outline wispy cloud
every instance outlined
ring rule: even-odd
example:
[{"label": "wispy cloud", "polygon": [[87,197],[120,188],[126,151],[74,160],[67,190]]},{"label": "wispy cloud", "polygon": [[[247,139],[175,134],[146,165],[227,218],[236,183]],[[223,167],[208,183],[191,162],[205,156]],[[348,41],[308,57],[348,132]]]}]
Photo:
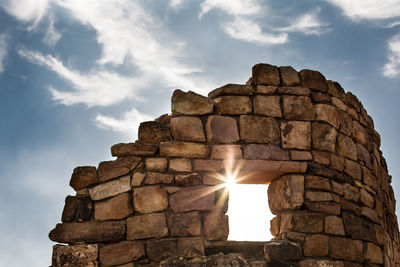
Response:
[{"label": "wispy cloud", "polygon": [[5,58],[7,54],[7,34],[3,33],[4,34],[0,34],[0,73],[4,71],[4,63],[3,63]]},{"label": "wispy cloud", "polygon": [[95,119],[96,125],[102,128],[109,129],[118,132],[120,132],[131,138],[137,138],[138,127],[141,122],[145,121],[154,120],[151,116],[141,113],[137,110],[133,108],[129,111],[123,114],[120,119],[111,116],[97,115]]},{"label": "wispy cloud", "polygon": [[385,64],[383,68],[383,75],[390,78],[399,77],[400,75],[400,34],[397,34],[388,41],[388,46],[389,52],[388,59],[388,63]]},{"label": "wispy cloud", "polygon": [[54,16],[52,15],[49,16],[49,21],[47,30],[45,35],[43,39],[44,42],[50,46],[54,46],[60,39],[62,37],[61,33],[56,30],[54,24]]},{"label": "wispy cloud", "polygon": [[10,14],[15,17],[19,20],[25,22],[33,22],[33,25],[36,25],[42,18],[45,14],[49,6],[51,0],[4,0],[0,5]]},{"label": "wispy cloud", "polygon": [[237,16],[242,16],[257,15],[261,13],[264,8],[260,4],[258,1],[252,0],[232,0],[228,1],[220,0],[205,0],[201,5],[201,10],[199,14],[200,19],[204,14],[209,12],[214,9],[218,9],[230,15]]},{"label": "wispy cloud", "polygon": [[280,31],[289,32],[299,32],[303,33],[307,35],[320,35],[325,33],[330,30],[328,29],[329,24],[327,23],[322,22],[319,16],[321,9],[318,7],[313,10],[300,16],[291,22],[290,26],[286,27],[280,28]]}]

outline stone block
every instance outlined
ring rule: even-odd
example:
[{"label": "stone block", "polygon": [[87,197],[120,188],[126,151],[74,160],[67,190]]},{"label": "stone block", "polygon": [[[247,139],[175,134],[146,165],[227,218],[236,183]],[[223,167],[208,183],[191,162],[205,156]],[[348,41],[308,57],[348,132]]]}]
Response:
[{"label": "stone block", "polygon": [[200,171],[205,171],[218,172],[224,169],[225,168],[224,161],[220,160],[194,160],[193,164],[194,166],[194,170],[195,172]]},{"label": "stone block", "polygon": [[65,205],[62,214],[62,222],[83,221],[89,221],[91,218],[93,205],[91,200],[90,197],[86,196],[67,196],[65,200]]},{"label": "stone block", "polygon": [[331,102],[331,97],[328,95],[324,93],[318,92],[313,92],[311,95],[312,101],[315,103],[319,103],[330,104]]},{"label": "stone block", "polygon": [[307,236],[305,240],[304,249],[304,256],[315,257],[320,257],[327,256],[329,252],[329,237],[324,235],[318,234],[316,235]]},{"label": "stone block", "polygon": [[269,207],[272,213],[276,215],[281,212],[291,210],[295,210],[300,208],[304,201],[304,176],[300,175],[285,175],[271,182],[271,183],[268,187],[268,199]]},{"label": "stone block", "polygon": [[197,236],[201,235],[201,221],[200,217],[199,212],[188,212],[184,213],[171,213],[168,218],[168,227],[170,231],[170,236],[180,236],[178,237],[187,236]]},{"label": "stone block", "polygon": [[160,156],[174,157],[193,158],[206,158],[210,155],[210,151],[208,146],[204,144],[185,142],[162,142],[160,145]]},{"label": "stone block", "polygon": [[350,92],[346,92],[345,96],[345,100],[348,105],[352,107],[358,112],[360,112],[361,108],[361,104],[357,97]]},{"label": "stone block", "polygon": [[98,179],[96,167],[90,166],[79,166],[81,167],[76,167],[73,171],[72,176],[71,174],[70,186],[76,191],[80,190],[94,184],[98,183],[99,179]]},{"label": "stone block", "polygon": [[278,146],[271,144],[263,145],[265,144],[250,144],[245,146],[244,151],[244,158],[247,159],[255,159],[276,160],[289,160],[289,152],[283,150]]},{"label": "stone block", "polygon": [[309,88],[304,87],[300,86],[283,86],[278,88],[278,93],[284,95],[291,95],[306,96],[310,96],[311,93]]},{"label": "stone block", "polygon": [[337,152],[339,156],[347,157],[348,158],[357,161],[357,149],[356,145],[351,138],[341,134],[338,135],[337,146]]},{"label": "stone block", "polygon": [[259,84],[270,85],[279,85],[280,81],[280,77],[279,72],[277,67],[267,64],[261,64],[261,63],[253,66],[252,71],[252,78],[255,85],[261,85]]},{"label": "stone block", "polygon": [[168,230],[164,213],[150,213],[152,214],[147,214],[134,216],[127,219],[127,240],[132,240],[148,238],[159,238],[164,237],[168,235]]},{"label": "stone block", "polygon": [[341,208],[340,204],[329,202],[306,202],[305,205],[307,209],[308,210],[312,212],[319,212],[327,214],[338,215],[340,214],[341,210]]},{"label": "stone block", "polygon": [[120,222],[103,222],[90,221],[86,222],[81,222],[61,223],[57,224],[55,228],[49,233],[49,237],[51,241],[62,243],[75,243],[79,242],[86,243],[114,242],[123,239],[125,235],[125,224]]},{"label": "stone block", "polygon": [[101,248],[99,252],[99,259],[101,266],[107,267],[108,266],[115,266],[131,262],[145,256],[145,251],[144,246],[141,242],[131,241],[122,242],[106,246]]},{"label": "stone block", "polygon": [[209,143],[230,143],[235,142],[239,140],[239,135],[237,127],[237,123],[235,119],[231,117],[221,116],[209,116],[206,125],[206,129],[207,139]]},{"label": "stone block", "polygon": [[307,191],[306,190],[305,195],[306,200],[313,201],[333,201],[332,194],[329,192],[311,191]]},{"label": "stone block", "polygon": [[297,232],[306,233],[319,233],[323,231],[324,215],[325,214],[317,213],[304,212],[300,212],[292,215],[286,216],[288,217],[284,220],[282,216],[281,223],[281,233],[286,232],[292,230]]},{"label": "stone block", "polygon": [[344,230],[343,221],[340,217],[334,216],[329,216],[325,218],[324,231],[324,232],[328,234],[344,236],[345,234]]},{"label": "stone block", "polygon": [[257,92],[263,94],[273,94],[278,88],[278,86],[272,85],[257,85],[256,88]]},{"label": "stone block", "polygon": [[132,175],[131,187],[137,187],[141,185],[145,177],[146,177],[146,173],[136,172]]},{"label": "stone block", "polygon": [[146,158],[145,163],[146,169],[150,171],[158,171],[163,172],[166,170],[167,166],[167,159],[165,158]]},{"label": "stone block", "polygon": [[111,147],[111,152],[112,156],[115,156],[119,158],[121,157],[136,156],[151,156],[155,154],[158,148],[159,147],[155,144],[137,143],[118,143],[120,144],[116,144]]},{"label": "stone block", "polygon": [[205,136],[203,126],[200,118],[196,117],[175,117],[171,118],[170,125],[172,134],[176,140],[186,141],[205,142]]},{"label": "stone block", "polygon": [[357,180],[361,181],[362,177],[362,171],[361,167],[359,163],[351,160],[346,159],[345,161],[345,165],[344,172],[346,173],[353,178]]},{"label": "stone block", "polygon": [[340,123],[340,117],[339,110],[335,107],[331,105],[325,104],[317,104],[313,107],[315,107],[316,116],[316,120],[325,122],[331,125],[336,129],[339,129]]},{"label": "stone block", "polygon": [[191,172],[192,170],[192,164],[190,160],[189,159],[181,158],[177,158],[173,159],[170,159],[169,162],[169,166],[168,171],[171,172]]},{"label": "stone block", "polygon": [[366,207],[362,207],[361,210],[361,215],[376,223],[380,224],[382,222],[379,219],[376,211],[370,208]]},{"label": "stone block", "polygon": [[306,179],[305,187],[307,188],[321,190],[326,191],[330,191],[331,189],[331,187],[329,179],[317,176],[307,176]]},{"label": "stone block", "polygon": [[312,153],[314,161],[317,163],[325,165],[329,165],[330,163],[330,153],[325,151],[319,151],[313,150]]},{"label": "stone block", "polygon": [[327,124],[314,122],[313,124],[312,122],[312,145],[314,149],[332,152],[335,152],[335,147],[337,135],[336,129]]},{"label": "stone block", "polygon": [[[149,241],[146,243],[147,251],[147,255],[149,259],[154,261],[159,262],[166,259],[171,257],[171,255],[177,255],[177,243],[176,239],[162,239],[160,240],[153,240]],[[157,266],[159,265],[154,265]]]},{"label": "stone block", "polygon": [[171,140],[171,134],[170,127],[167,125],[153,121],[146,121],[148,122],[144,122],[140,123],[138,131],[138,138],[140,143],[156,143],[163,142]]},{"label": "stone block", "polygon": [[97,262],[98,254],[98,244],[85,244],[71,245],[65,246],[67,245],[60,245],[58,244],[53,246],[52,267],[56,267],[75,266],[80,267],[87,266],[91,266],[95,267],[99,263]]},{"label": "stone block", "polygon": [[349,238],[337,237],[332,237],[329,239],[330,251],[330,257],[337,259],[341,259],[350,261],[361,262],[363,261],[363,245],[362,241],[350,239]]},{"label": "stone block", "polygon": [[305,151],[291,150],[290,153],[290,159],[293,160],[307,161],[312,160],[312,155],[309,151]]},{"label": "stone block", "polygon": [[360,198],[360,191],[357,187],[349,185],[350,184],[345,184],[343,187],[344,193],[344,197],[346,200],[350,200],[356,202],[358,202]]},{"label": "stone block", "polygon": [[317,91],[326,92],[328,91],[328,88],[327,83],[325,78],[320,72],[312,70],[308,70],[306,69],[300,71],[301,85]]},{"label": "stone block", "polygon": [[331,100],[332,105],[333,105],[341,110],[345,112],[347,112],[348,107],[343,101],[336,97],[332,97]]},{"label": "stone block", "polygon": [[89,193],[92,200],[99,200],[118,195],[122,193],[127,192],[131,190],[130,181],[130,177],[128,176],[124,176],[124,177],[104,183],[98,185],[89,189]]},{"label": "stone block", "polygon": [[373,196],[364,189],[361,189],[360,194],[360,199],[361,203],[370,208],[373,208],[375,202]]},{"label": "stone block", "polygon": [[364,244],[366,248],[364,254],[364,259],[367,263],[378,264],[383,264],[382,252],[381,251],[380,247],[372,243],[368,242]]},{"label": "stone block", "polygon": [[170,205],[172,210],[176,213],[190,211],[201,211],[212,210],[214,209],[215,193],[215,188],[211,186],[197,186],[195,187],[186,188],[170,196]]},{"label": "stone block", "polygon": [[311,98],[307,96],[285,96],[287,95],[283,96],[283,117],[288,120],[314,120],[315,118],[315,113],[313,105],[311,101]]},{"label": "stone block", "polygon": [[241,146],[239,145],[213,145],[211,149],[211,159],[238,159],[242,158],[242,153]]},{"label": "stone block", "polygon": [[179,185],[180,186],[194,186],[203,184],[203,178],[202,174],[198,173],[191,173],[189,174],[176,175],[175,178],[175,184]]},{"label": "stone block", "polygon": [[269,241],[271,242],[266,242],[264,245],[264,250],[265,258],[267,262],[274,261],[295,261],[300,260],[302,256],[302,252],[301,248],[297,243],[285,241]]},{"label": "stone block", "polygon": [[309,150],[311,147],[311,125],[309,122],[293,121],[283,122],[282,121],[281,126],[282,144],[283,148],[287,148],[290,149],[294,148],[298,149]]},{"label": "stone block", "polygon": [[167,192],[159,186],[147,186],[149,187],[135,188],[133,192],[134,200],[134,207],[136,212],[143,213],[149,213],[166,209],[168,206],[168,201]]},{"label": "stone block", "polygon": [[141,158],[135,157],[126,157],[122,158],[118,158],[117,160],[111,161],[105,161],[100,163],[98,167],[98,173],[99,181],[103,183],[103,182],[119,177],[123,175],[126,175],[137,167],[141,161]]},{"label": "stone block", "polygon": [[174,176],[171,174],[160,173],[154,172],[147,172],[146,177],[144,181],[144,184],[148,185],[161,184],[169,184],[173,183],[174,179]]},{"label": "stone block", "polygon": [[252,109],[252,103],[250,97],[246,96],[222,96],[215,99],[214,100],[214,104],[216,108],[217,113],[220,114],[227,114],[231,115],[240,114],[247,114],[251,113]]},{"label": "stone block", "polygon": [[203,215],[203,221],[205,238],[208,240],[227,240],[229,232],[229,227],[228,216],[224,214],[217,211],[213,211],[215,212],[210,212]]},{"label": "stone block", "polygon": [[348,113],[341,111],[339,111],[340,122],[340,126],[339,131],[344,134],[348,136],[351,136],[352,128],[352,118]]},{"label": "stone block", "polygon": [[282,113],[280,103],[280,96],[268,96],[258,95],[254,98],[253,102],[254,108],[254,113],[268,116],[273,117],[277,117],[281,118],[282,117]]},{"label": "stone block", "polygon": [[281,66],[279,68],[281,80],[283,85],[296,85],[300,84],[300,81],[299,76],[296,70],[293,68],[289,66]]},{"label": "stone block", "polygon": [[188,237],[184,238],[181,238],[177,239],[177,255],[184,257],[192,258],[200,255],[204,255],[204,242],[202,237]]},{"label": "stone block", "polygon": [[345,162],[345,158],[337,155],[333,153],[331,153],[330,156],[330,166],[331,168],[336,170],[340,172],[342,172],[344,170]]},{"label": "stone block", "polygon": [[353,213],[346,211],[341,213],[343,213],[343,215],[344,225],[347,236],[348,235],[354,239],[358,239],[372,242],[376,242],[376,234],[375,230],[374,225],[373,223],[366,220],[353,214]]},{"label": "stone block", "polygon": [[343,211],[351,211],[357,215],[360,215],[361,213],[361,209],[358,205],[353,202],[342,199],[340,201],[341,207]]},{"label": "stone block", "polygon": [[352,121],[352,136],[353,138],[357,143],[365,146],[367,144],[369,137],[367,132],[365,128],[362,126],[356,121]]},{"label": "stone block", "polygon": [[249,85],[229,84],[227,84],[223,86],[213,90],[208,95],[209,98],[215,98],[222,95],[253,95],[255,91],[253,87]]},{"label": "stone block", "polygon": [[334,82],[334,81],[329,80],[327,81],[328,87],[328,93],[333,96],[337,97],[343,100],[345,99],[344,91],[340,84],[338,82]]},{"label": "stone block", "polygon": [[95,220],[100,221],[113,220],[117,220],[125,218],[133,213],[132,201],[129,193],[124,193],[100,202],[96,202],[94,206],[94,216]]},{"label": "stone block", "polygon": [[175,90],[171,99],[171,109],[173,114],[199,115],[207,114],[212,113],[214,105],[212,99],[205,97],[190,91],[186,93],[178,89]]},{"label": "stone block", "polygon": [[239,120],[240,128],[240,136],[242,140],[246,142],[263,143],[270,143],[278,145],[280,144],[280,133],[278,124],[276,120],[272,118],[250,116],[248,115],[242,115]]},{"label": "stone block", "polygon": [[336,182],[332,181],[331,184],[332,182],[332,192],[337,194],[341,196],[342,196],[344,192],[343,191],[343,186],[340,184]]},{"label": "stone block", "polygon": [[357,144],[357,153],[358,159],[363,165],[368,167],[368,168],[372,169],[372,160],[371,155],[367,149],[363,146],[359,144]]},{"label": "stone block", "polygon": [[299,262],[299,267],[345,267],[344,263],[341,261],[320,260],[318,259],[307,259]]}]

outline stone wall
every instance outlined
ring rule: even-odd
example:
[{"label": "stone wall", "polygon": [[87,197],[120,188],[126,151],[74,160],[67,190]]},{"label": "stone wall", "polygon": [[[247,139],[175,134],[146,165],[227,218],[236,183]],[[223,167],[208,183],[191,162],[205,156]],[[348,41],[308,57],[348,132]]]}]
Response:
[{"label": "stone wall", "polygon": [[[76,167],[69,182],[78,194],[66,198],[61,222],[48,234],[51,240],[68,245],[54,245],[52,267],[65,266],[210,266],[234,264],[242,266],[399,266],[399,235],[393,191],[385,160],[380,149],[380,136],[374,129],[373,121],[357,98],[350,92],[345,93],[338,83],[326,80],[320,72],[309,70],[296,71],[290,67],[277,67],[266,64],[256,64],[252,70],[252,78],[244,85],[229,84],[214,90],[205,97],[192,92],[174,91],[172,98],[172,115],[164,115],[153,121],[140,123],[137,142],[116,144],[110,150],[117,160],[101,162],[97,167]],[[223,175],[234,170],[238,172],[238,182],[270,184],[268,189],[269,207],[275,216],[271,222],[271,232],[275,238],[269,242],[226,242],[229,231],[227,212],[228,193],[224,185]]]}]

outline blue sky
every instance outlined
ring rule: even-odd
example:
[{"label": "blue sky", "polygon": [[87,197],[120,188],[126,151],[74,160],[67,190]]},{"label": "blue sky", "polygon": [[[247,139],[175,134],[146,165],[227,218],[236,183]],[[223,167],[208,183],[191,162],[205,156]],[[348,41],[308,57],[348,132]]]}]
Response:
[{"label": "blue sky", "polygon": [[111,159],[110,146],[116,143],[135,141],[138,124],[170,111],[170,97],[174,89],[192,90],[202,94],[227,83],[245,83],[251,74],[251,68],[255,63],[263,62],[281,66],[290,65],[299,71],[306,68],[319,70],[329,79],[337,81],[346,89],[358,96],[373,119],[382,139],[382,149],[392,175],[396,196],[400,200],[400,157],[398,133],[400,129],[400,10],[400,0],[326,0],[282,1],[232,0],[113,0],[2,0],[0,5],[0,174],[2,185],[0,189],[0,266],[49,266],[52,244],[46,235],[60,219],[65,196],[74,192],[68,185],[73,168],[80,165],[96,165],[101,161]]}]

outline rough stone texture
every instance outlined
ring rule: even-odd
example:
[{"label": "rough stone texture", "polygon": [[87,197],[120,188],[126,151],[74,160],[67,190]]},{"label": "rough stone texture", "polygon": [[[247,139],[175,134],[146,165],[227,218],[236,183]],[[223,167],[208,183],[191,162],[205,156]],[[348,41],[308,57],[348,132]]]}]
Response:
[{"label": "rough stone texture", "polygon": [[364,219],[354,215],[353,213],[347,212],[343,212],[343,216],[345,229],[347,234],[354,239],[365,240],[365,241],[376,242],[376,234],[375,229],[372,223],[369,222]]},{"label": "rough stone texture", "polygon": [[317,104],[316,106],[315,104],[316,120],[319,121],[323,121],[328,123],[337,129],[339,129],[340,123],[340,115],[338,109],[330,105],[324,104]]},{"label": "rough stone texture", "polygon": [[65,205],[62,214],[62,219],[61,217],[62,222],[83,221],[89,221],[91,218],[93,206],[91,199],[87,196],[67,196],[65,200]]},{"label": "rough stone texture", "polygon": [[141,122],[138,130],[138,138],[141,143],[157,143],[171,140],[171,134],[169,126],[165,125],[161,123],[150,121],[146,122]]},{"label": "rough stone texture", "polygon": [[203,182],[203,175],[199,173],[193,173],[189,174],[184,174],[175,176],[175,183],[180,186],[192,186],[201,185]]},{"label": "rough stone texture", "polygon": [[132,201],[129,193],[124,193],[101,202],[96,202],[94,206],[94,212],[95,220],[99,221],[114,220],[122,219],[133,213]]},{"label": "rough stone texture", "polygon": [[314,108],[311,101],[310,97],[304,96],[283,96],[283,117],[288,120],[314,120],[315,117]]},{"label": "rough stone texture", "polygon": [[276,120],[272,118],[258,117],[245,115],[241,115],[239,120],[240,130],[240,137],[243,141],[247,142],[264,143],[270,143],[278,145],[280,144],[280,133],[278,124]]},{"label": "rough stone texture", "polygon": [[278,241],[272,241],[270,242],[265,244],[264,248],[265,258],[268,261],[275,261],[273,260],[282,261],[286,261],[284,260],[293,261],[298,260],[302,257],[302,253],[301,248],[298,244],[292,242]]},{"label": "rough stone texture", "polygon": [[278,88],[278,92],[284,95],[291,95],[306,96],[310,96],[311,92],[309,88],[304,87],[300,86],[284,86]]},{"label": "rough stone texture", "polygon": [[167,166],[167,159],[163,158],[147,158],[145,162],[145,163],[147,170],[154,171],[158,171],[162,172],[166,170]]},{"label": "rough stone texture", "polygon": [[277,67],[267,64],[258,64],[252,67],[252,74],[253,82],[257,85],[263,84],[268,85],[279,85],[280,81],[280,77],[279,72]]},{"label": "rough stone texture", "polygon": [[303,149],[310,149],[311,145],[311,126],[309,122],[292,121],[288,122],[281,122],[282,147],[290,149],[290,148]]},{"label": "rough stone texture", "polygon": [[209,148],[207,145],[195,143],[183,142],[164,142],[160,143],[160,156],[176,157],[199,158],[204,158],[208,157],[209,153],[210,153]]},{"label": "rough stone texture", "polygon": [[372,243],[368,242],[367,244],[366,242],[366,248],[364,254],[364,258],[366,262],[370,263],[379,264],[383,264],[383,261],[381,249],[376,245]]},{"label": "rough stone texture", "polygon": [[215,194],[213,189],[209,186],[196,186],[198,187],[193,187],[182,190],[174,194],[170,198],[170,205],[173,211],[177,213],[179,212],[192,211],[199,211],[212,210],[214,207]]},{"label": "rough stone texture", "polygon": [[340,217],[334,216],[329,216],[325,218],[324,229],[325,233],[344,236],[345,234],[344,230],[343,221]]},{"label": "rough stone texture", "polygon": [[326,191],[330,191],[331,189],[331,187],[329,179],[317,176],[307,176],[306,179],[305,187],[307,188],[321,190]]},{"label": "rough stone texture", "polygon": [[254,92],[254,88],[248,85],[231,84],[227,84],[212,91],[208,94],[208,97],[213,98],[215,98],[222,95],[253,95],[255,91]]},{"label": "rough stone texture", "polygon": [[353,160],[357,160],[357,149],[356,145],[351,138],[341,134],[339,134],[338,137],[337,147],[337,151],[338,155],[345,157],[346,157]]},{"label": "rough stone texture", "polygon": [[305,241],[304,250],[304,256],[318,257],[327,256],[329,252],[329,244],[328,246],[329,237],[324,235],[316,234],[318,235],[307,236]]},{"label": "rough stone texture", "polygon": [[258,85],[256,86],[256,90],[258,93],[267,94],[271,94],[277,91],[278,87],[279,86],[267,85],[269,86],[265,85]]},{"label": "rough stone texture", "polygon": [[329,239],[330,251],[330,256],[336,259],[341,259],[345,260],[358,262],[362,262],[363,255],[362,250],[363,252],[363,245],[362,241],[339,237],[332,237]]},{"label": "rough stone texture", "polygon": [[299,74],[300,74],[301,80],[301,85],[316,90],[323,92],[327,92],[328,88],[327,83],[325,78],[320,72],[306,69],[307,70],[301,70]]},{"label": "rough stone texture", "polygon": [[198,115],[212,113],[214,105],[212,100],[210,99],[190,91],[186,93],[178,89],[179,90],[175,90],[171,99],[171,109],[173,114],[177,114]]},{"label": "rough stone texture", "polygon": [[130,178],[129,176],[125,176],[116,180],[108,181],[110,182],[103,183],[91,188],[89,188],[89,193],[92,200],[99,200],[118,195],[119,194],[130,191],[131,189],[130,182]]},{"label": "rough stone texture", "polygon": [[361,167],[358,162],[353,161],[351,160],[347,160],[346,158],[345,163],[345,165],[344,172],[353,178],[357,180],[361,180],[362,178],[362,171]]},{"label": "rough stone texture", "polygon": [[166,209],[168,207],[168,203],[167,192],[159,186],[147,186],[149,187],[137,188],[133,189],[134,205],[135,211],[142,213],[149,213]]},{"label": "rough stone texture", "polygon": [[134,143],[118,143],[120,144],[113,145],[111,148],[111,152],[112,156],[115,156],[119,158],[121,157],[136,156],[151,156],[155,154],[157,150],[158,146],[156,144]]},{"label": "rough stone texture", "polygon": [[308,151],[303,151],[294,150],[290,151],[290,159],[293,160],[299,160],[301,161],[306,160],[311,160],[313,159],[312,154]]},{"label": "rough stone texture", "polygon": [[168,230],[164,213],[154,213],[150,214],[147,214],[130,217],[127,220],[127,240],[132,240],[148,238],[157,238],[164,237],[168,235]]},{"label": "rough stone texture", "polygon": [[137,187],[141,185],[143,181],[146,176],[146,173],[143,173],[137,172],[133,174],[132,177],[131,183],[131,187]]},{"label": "rough stone texture", "polygon": [[296,85],[300,84],[300,81],[299,76],[296,70],[293,68],[289,66],[281,66],[279,68],[281,80],[283,85]]},{"label": "rough stone texture", "polygon": [[220,114],[228,114],[232,115],[239,114],[247,114],[251,113],[252,109],[252,103],[250,99],[250,97],[244,96],[223,96],[216,98],[214,101],[217,113]]},{"label": "rough stone texture", "polygon": [[344,263],[341,261],[336,261],[320,260],[312,259],[308,259],[299,262],[299,267],[345,267]]},{"label": "rough stone texture", "polygon": [[85,245],[83,244],[64,246],[66,245],[57,245],[59,244],[53,246],[52,267],[93,267],[97,266],[98,249],[98,245],[96,244]]},{"label": "rough stone texture", "polygon": [[242,158],[242,153],[241,146],[239,145],[213,145],[211,151],[211,159],[237,159]]},{"label": "rough stone texture", "polygon": [[133,261],[145,256],[145,252],[144,245],[139,242],[130,241],[127,241],[105,246],[101,248],[99,252],[99,259],[101,266],[114,266],[119,265]]},{"label": "rough stone texture", "polygon": [[235,142],[239,140],[239,135],[236,121],[233,117],[219,116],[209,116],[206,125],[206,130],[207,138],[208,142],[213,143],[228,143]]},{"label": "rough stone texture", "polygon": [[293,210],[299,209],[303,203],[304,199],[304,176],[298,175],[288,175],[275,180],[269,185],[268,190],[268,200],[270,209],[273,214],[277,214],[282,211]]},{"label": "rough stone texture", "polygon": [[179,239],[167,239],[151,241],[147,242],[147,254],[150,259],[159,262],[168,258],[172,256],[184,256],[190,258],[195,257],[199,255],[204,255],[204,246],[203,242],[201,238],[181,238]]},{"label": "rough stone texture", "polygon": [[245,146],[244,153],[244,158],[247,159],[256,159],[277,160],[289,160],[289,154],[288,152],[283,150],[278,146],[270,144],[265,145],[263,144],[250,144]]},{"label": "rough stone texture", "polygon": [[71,176],[70,185],[73,189],[77,191],[87,187],[93,184],[94,184],[98,183],[98,179],[97,174],[96,167],[88,166],[83,166],[79,167],[76,167],[73,171],[72,175]]},{"label": "rough stone texture", "polygon": [[169,162],[169,171],[172,172],[188,172],[192,171],[192,164],[190,160],[182,158],[183,159],[170,159]]},{"label": "rough stone texture", "polygon": [[171,174],[160,173],[154,172],[148,172],[144,181],[145,186],[146,185],[163,184],[170,184],[173,182],[174,178],[175,177]]},{"label": "rough stone texture", "polygon": [[312,144],[313,148],[326,151],[335,152],[335,148],[337,133],[335,129],[327,124],[321,123],[313,123],[312,126]]},{"label": "rough stone texture", "polygon": [[228,216],[217,211],[215,212],[211,212],[207,214],[204,215],[203,220],[205,236],[208,240],[226,240],[228,237],[229,231]]},{"label": "rough stone texture", "polygon": [[280,104],[280,96],[267,96],[259,95],[255,97],[253,101],[254,111],[255,114],[259,114],[274,117],[282,117],[282,112]]},{"label": "rough stone texture", "polygon": [[170,230],[172,236],[196,236],[201,235],[201,221],[200,217],[199,212],[189,212],[185,213],[176,213],[178,214],[173,213],[169,215],[168,220],[168,226]]},{"label": "rough stone texture", "polygon": [[141,160],[140,158],[136,157],[125,157],[112,161],[105,161],[100,163],[98,167],[98,174],[99,180],[100,182],[104,182],[120,176],[128,174],[131,171],[137,167]]},{"label": "rough stone texture", "polygon": [[204,131],[202,123],[200,119],[196,117],[175,117],[171,119],[170,124],[171,130],[173,137],[177,140],[188,141],[192,141],[203,142],[207,139],[205,139]]}]

